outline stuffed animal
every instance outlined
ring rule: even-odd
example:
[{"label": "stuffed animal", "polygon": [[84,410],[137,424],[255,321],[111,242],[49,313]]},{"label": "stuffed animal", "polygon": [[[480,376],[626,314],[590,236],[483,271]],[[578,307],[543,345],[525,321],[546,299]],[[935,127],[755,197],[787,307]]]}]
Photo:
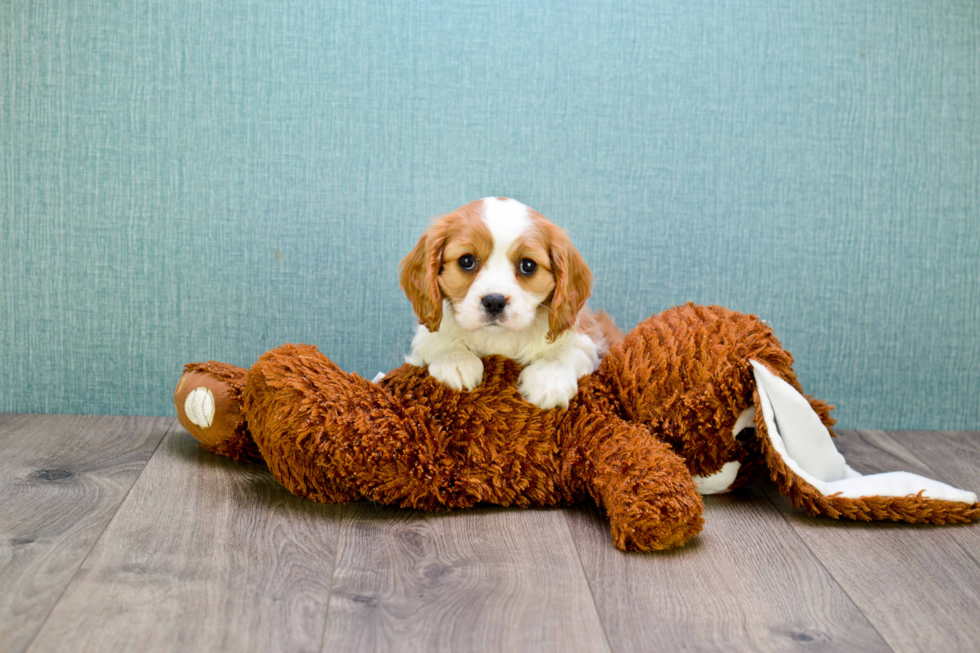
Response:
[{"label": "stuffed animal", "polygon": [[506,506],[564,506],[592,499],[606,511],[615,545],[622,550],[660,550],[683,545],[699,532],[704,521],[701,494],[720,493],[751,482],[766,472],[793,504],[813,515],[940,524],[973,521],[980,515],[976,494],[902,471],[864,476],[850,468],[832,443],[830,405],[805,397],[791,367],[793,358],[759,319],[722,308],[687,304],[643,321],[607,353],[597,371],[583,378],[568,408],[541,409],[525,401],[518,390],[519,365],[497,355],[484,359],[484,382],[471,392],[452,390],[432,378],[424,368],[403,365],[374,382],[343,371],[311,345],[284,345],[265,354],[248,370],[216,362],[188,364],[173,396],[180,422],[207,450],[239,460],[264,460],[276,479],[294,494],[330,504],[363,500],[425,510],[461,509],[484,503]]}]

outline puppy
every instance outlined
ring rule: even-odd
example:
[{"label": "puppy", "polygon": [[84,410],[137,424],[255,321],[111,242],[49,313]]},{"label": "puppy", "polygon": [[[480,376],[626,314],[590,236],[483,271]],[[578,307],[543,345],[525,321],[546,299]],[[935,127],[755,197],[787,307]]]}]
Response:
[{"label": "puppy", "polygon": [[505,198],[487,198],[472,202],[436,220],[400,264],[401,287],[407,295],[420,322],[407,361],[416,366],[427,366],[430,374],[445,385],[460,390],[473,390],[483,379],[482,356],[499,354],[526,366],[520,374],[519,388],[526,400],[542,408],[565,407],[578,390],[578,378],[594,371],[611,344],[622,338],[609,317],[602,313],[593,314],[583,307],[592,287],[592,273],[565,233],[534,210],[517,201]]}]

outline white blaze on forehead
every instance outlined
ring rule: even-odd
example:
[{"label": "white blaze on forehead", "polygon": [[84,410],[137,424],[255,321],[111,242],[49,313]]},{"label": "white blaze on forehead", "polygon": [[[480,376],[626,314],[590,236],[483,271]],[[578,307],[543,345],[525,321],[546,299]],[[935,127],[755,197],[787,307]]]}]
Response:
[{"label": "white blaze on forehead", "polygon": [[506,257],[507,252],[514,241],[522,235],[531,225],[529,210],[527,206],[515,200],[491,197],[484,199],[484,220],[490,231],[494,241],[494,250],[491,258],[497,258],[498,253]]}]

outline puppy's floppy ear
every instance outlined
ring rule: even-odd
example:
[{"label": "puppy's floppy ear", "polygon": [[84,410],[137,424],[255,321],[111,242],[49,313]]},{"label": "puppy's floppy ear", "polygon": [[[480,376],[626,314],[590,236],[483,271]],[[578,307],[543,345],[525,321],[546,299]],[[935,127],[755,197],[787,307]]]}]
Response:
[{"label": "puppy's floppy ear", "polygon": [[574,325],[578,315],[591,293],[593,278],[592,274],[581,255],[571,242],[568,236],[561,229],[554,227],[550,235],[551,246],[550,253],[553,274],[555,278],[556,285],[551,301],[551,312],[549,316],[549,341],[554,341],[561,333]]},{"label": "puppy's floppy ear", "polygon": [[438,224],[430,228],[420,239],[416,245],[400,264],[400,285],[410,300],[419,323],[425,325],[430,332],[438,331],[442,316],[442,295],[438,283],[438,277],[441,267],[445,238],[442,230]]}]

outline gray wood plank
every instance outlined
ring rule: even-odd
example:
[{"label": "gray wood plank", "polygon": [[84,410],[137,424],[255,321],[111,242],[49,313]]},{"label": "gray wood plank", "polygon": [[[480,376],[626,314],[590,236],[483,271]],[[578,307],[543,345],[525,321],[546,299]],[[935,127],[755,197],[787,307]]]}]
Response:
[{"label": "gray wood plank", "polygon": [[202,451],[187,432],[178,427],[167,436],[44,625],[29,650],[115,651],[318,650],[322,639],[341,509],[290,496],[262,466],[244,465]]},{"label": "gray wood plank", "polygon": [[359,505],[345,514],[323,651],[603,651],[608,649],[592,599],[565,522],[560,510],[530,510],[481,508],[442,515]]},{"label": "gray wood plank", "polygon": [[566,512],[567,518],[613,651],[687,650],[738,651],[834,650],[888,651],[888,646],[757,488],[746,488],[727,495],[705,497],[706,526],[699,536],[683,548],[661,553],[622,553],[612,546],[606,520],[596,508],[584,507]]},{"label": "gray wood plank", "polygon": [[[975,617],[980,606],[980,567],[977,563],[977,553],[980,548],[980,529],[979,525],[936,526],[878,522],[862,523],[809,517],[794,508],[770,485],[767,494],[793,528],[895,651],[946,651],[975,650],[980,637],[980,624]],[[958,486],[976,489],[979,484],[976,470],[980,467],[980,437],[975,434],[909,434],[874,431],[840,431],[838,446],[852,466],[863,473],[902,470],[929,476]],[[920,458],[931,461],[928,466]]]},{"label": "gray wood plank", "polygon": [[0,418],[0,606],[0,641],[5,652],[20,652],[29,644],[118,508],[174,419],[170,418],[2,414]]},{"label": "gray wood plank", "polygon": [[[980,432],[901,431],[883,434],[906,450],[913,452],[924,467],[919,473],[936,478],[940,478],[957,487],[969,490],[980,495]],[[951,528],[948,533],[963,549],[965,553],[980,567],[980,523]]]},{"label": "gray wood plank", "polygon": [[[980,494],[980,431],[902,431],[885,433],[878,431],[899,445],[911,454],[936,476],[941,476],[948,483]],[[980,536],[980,528],[972,526],[955,530],[959,533],[968,533],[973,537]]]}]

